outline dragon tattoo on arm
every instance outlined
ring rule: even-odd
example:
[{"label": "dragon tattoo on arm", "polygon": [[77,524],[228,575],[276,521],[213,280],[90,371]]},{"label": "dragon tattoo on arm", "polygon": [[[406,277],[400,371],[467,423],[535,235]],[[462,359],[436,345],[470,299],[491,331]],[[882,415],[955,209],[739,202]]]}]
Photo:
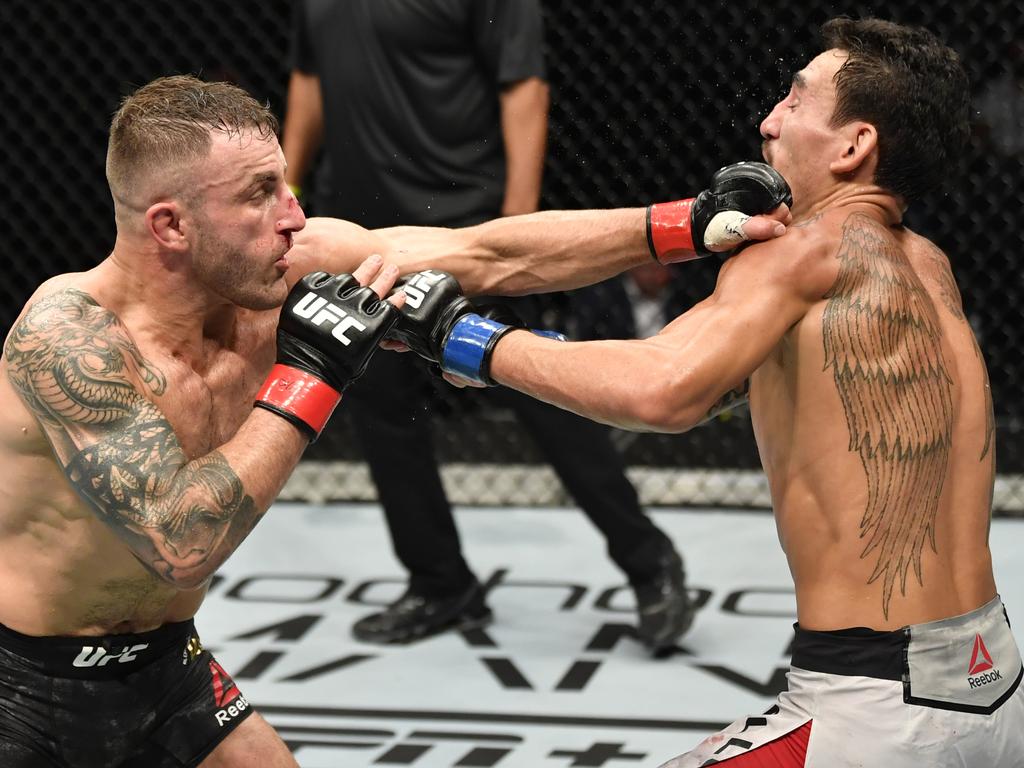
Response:
[{"label": "dragon tattoo on arm", "polygon": [[142,564],[169,583],[193,583],[197,573],[207,577],[229,555],[260,518],[260,512],[223,455],[216,451],[189,461],[166,417],[147,395],[160,396],[168,385],[162,372],[145,359],[120,320],[81,290],[66,290],[44,297],[32,305],[13,329],[4,348],[11,382],[40,423],[70,483],[115,533],[125,541]]}]

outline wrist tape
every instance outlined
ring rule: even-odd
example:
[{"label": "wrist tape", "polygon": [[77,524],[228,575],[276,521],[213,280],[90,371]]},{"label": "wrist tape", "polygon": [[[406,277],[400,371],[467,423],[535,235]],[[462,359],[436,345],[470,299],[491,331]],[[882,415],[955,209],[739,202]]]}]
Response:
[{"label": "wrist tape", "polygon": [[[476,314],[466,314],[454,324],[445,341],[442,355],[441,366],[443,370],[474,382],[491,386],[497,384],[489,374],[490,364],[490,357],[494,347],[503,336],[516,328]],[[567,337],[559,332],[543,330],[530,330],[536,335],[560,341],[566,341]]]},{"label": "wrist tape", "polygon": [[307,434],[311,442],[315,441],[341,399],[342,394],[309,372],[278,363],[274,366],[256,398],[255,405],[272,411],[292,422]]},{"label": "wrist tape", "polygon": [[668,264],[700,258],[701,254],[697,253],[693,240],[691,212],[695,197],[671,202],[655,204],[647,208],[647,235],[649,248],[653,259],[660,264]]}]

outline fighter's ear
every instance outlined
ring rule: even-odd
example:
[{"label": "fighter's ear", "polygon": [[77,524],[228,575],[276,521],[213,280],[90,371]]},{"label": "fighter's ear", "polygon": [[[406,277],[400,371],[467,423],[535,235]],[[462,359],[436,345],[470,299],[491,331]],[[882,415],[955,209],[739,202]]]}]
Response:
[{"label": "fighter's ear", "polygon": [[839,130],[844,141],[840,146],[841,154],[830,163],[830,170],[837,175],[847,175],[855,172],[863,166],[867,160],[873,156],[877,149],[878,143],[878,137],[876,127],[868,122],[855,121],[844,126]]},{"label": "fighter's ear", "polygon": [[160,245],[163,249],[175,251],[187,250],[189,243],[183,222],[181,205],[176,201],[172,199],[155,203],[148,208],[145,213],[146,226],[150,234]]}]

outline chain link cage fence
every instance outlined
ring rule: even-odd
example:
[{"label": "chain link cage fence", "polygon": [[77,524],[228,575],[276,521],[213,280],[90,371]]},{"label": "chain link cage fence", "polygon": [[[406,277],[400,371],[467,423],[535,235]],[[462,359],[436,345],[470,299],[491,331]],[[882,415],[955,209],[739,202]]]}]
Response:
[{"label": "chain link cage fence", "polygon": [[[1024,417],[1019,393],[1024,286],[1015,267],[1022,250],[1024,138],[1024,16],[1015,0],[902,4],[801,0],[709,2],[654,0],[543,0],[552,106],[543,202],[548,209],[632,206],[693,194],[722,163],[759,157],[757,124],[815,49],[817,28],[830,16],[874,16],[927,26],[959,51],[971,76],[975,132],[950,189],[911,208],[908,223],[950,253],[966,310],[987,359],[995,403],[999,445],[995,508],[1009,514],[1024,512]],[[237,82],[282,114],[288,71],[289,0],[242,3],[225,0],[187,0],[158,4],[126,0],[6,0],[0,4],[2,94],[0,159],[8,225],[0,306],[0,331],[6,332],[35,285],[53,274],[90,268],[113,244],[113,218],[103,165],[108,121],[122,95],[155,77],[180,72]],[[481,402],[478,396],[438,386],[429,391],[425,410],[433,421],[445,482],[455,503],[546,504],[567,501],[557,479],[510,413]],[[741,412],[681,436],[613,433],[644,503],[767,507],[769,500],[747,416]],[[368,500],[376,496],[343,408],[284,490],[286,498]],[[582,339],[619,335],[630,310],[623,278],[589,288],[535,299],[545,319]],[[672,311],[680,313],[713,289],[716,263],[692,263],[669,287]]]}]

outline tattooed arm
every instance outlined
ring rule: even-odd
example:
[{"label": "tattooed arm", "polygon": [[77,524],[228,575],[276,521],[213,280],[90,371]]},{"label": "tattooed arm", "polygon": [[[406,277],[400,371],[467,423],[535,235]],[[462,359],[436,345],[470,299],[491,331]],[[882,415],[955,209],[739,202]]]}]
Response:
[{"label": "tattooed arm", "polygon": [[269,506],[307,443],[293,426],[266,411],[254,411],[231,441],[206,455],[189,461],[165,415],[145,394],[161,395],[167,386],[163,374],[143,357],[119,319],[81,291],[70,290],[48,295],[32,305],[11,332],[4,350],[11,382],[38,420],[71,484],[111,530],[127,544],[141,563],[162,579],[182,589],[197,587],[210,577],[252,529]]}]

